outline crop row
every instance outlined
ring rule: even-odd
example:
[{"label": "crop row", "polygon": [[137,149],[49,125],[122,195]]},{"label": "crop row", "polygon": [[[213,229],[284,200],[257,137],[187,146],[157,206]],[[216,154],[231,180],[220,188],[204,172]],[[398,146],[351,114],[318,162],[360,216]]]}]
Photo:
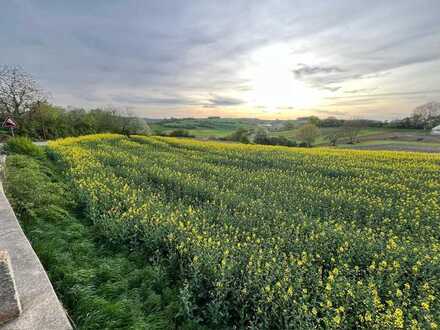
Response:
[{"label": "crop row", "polygon": [[440,182],[439,177],[440,157],[436,155],[409,153],[353,151],[328,149],[303,149],[240,145],[156,137],[134,137],[130,139],[117,135],[96,135],[55,141],[49,146],[53,154],[63,162],[83,198],[90,216],[99,230],[111,240],[136,246],[175,263],[177,271],[183,282],[181,297],[189,317],[199,318],[205,323],[217,326],[259,328],[365,327],[373,328],[435,328],[440,320],[440,304],[438,297],[440,290],[440,220]]}]

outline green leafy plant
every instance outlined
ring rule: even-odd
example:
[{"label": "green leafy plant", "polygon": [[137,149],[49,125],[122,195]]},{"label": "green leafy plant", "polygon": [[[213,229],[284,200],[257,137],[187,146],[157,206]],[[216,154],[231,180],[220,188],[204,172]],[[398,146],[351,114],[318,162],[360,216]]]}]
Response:
[{"label": "green leafy plant", "polygon": [[34,144],[33,143],[29,138],[25,137],[15,137],[10,139],[5,143],[4,150],[9,154],[22,154],[32,156],[42,156],[44,153],[42,149]]},{"label": "green leafy plant", "polygon": [[77,329],[197,329],[198,324],[182,318],[177,286],[167,263],[148,261],[149,257],[141,250],[134,251],[123,245],[113,245],[102,239],[86,215],[68,179],[46,158],[37,158],[24,155],[7,156],[6,179],[5,186],[7,195],[27,236],[43,264],[58,295]]}]

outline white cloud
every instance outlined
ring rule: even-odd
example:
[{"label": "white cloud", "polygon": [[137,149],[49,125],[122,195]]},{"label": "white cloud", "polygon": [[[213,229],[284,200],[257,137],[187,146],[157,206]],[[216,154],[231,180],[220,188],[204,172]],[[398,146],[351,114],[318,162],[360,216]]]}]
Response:
[{"label": "white cloud", "polygon": [[[204,114],[198,106],[215,105],[211,111],[233,115],[234,108],[240,114],[260,115],[259,103],[265,103],[270,111],[288,116],[302,115],[302,111],[314,111],[318,114],[341,111],[335,107],[342,106],[344,113],[362,113],[371,117],[386,117],[386,113],[404,113],[415,103],[438,99],[440,94],[432,91],[439,86],[440,24],[437,14],[440,10],[440,2],[434,0],[386,2],[382,1],[289,1],[250,1],[229,0],[220,2],[208,1],[98,1],[16,0],[3,3],[0,15],[1,64],[20,64],[33,74],[52,94],[55,102],[64,105],[94,106],[111,103],[133,107],[147,116],[154,113],[169,116],[179,114],[186,108],[189,113]],[[342,102],[326,101],[326,97],[345,97],[355,90],[369,90],[375,92],[363,93],[362,101],[346,97]],[[271,54],[262,65],[261,49],[281,50],[278,58],[276,52]],[[293,86],[302,99],[291,97]],[[413,91],[431,91],[414,96]],[[259,95],[258,100],[248,96]]]}]

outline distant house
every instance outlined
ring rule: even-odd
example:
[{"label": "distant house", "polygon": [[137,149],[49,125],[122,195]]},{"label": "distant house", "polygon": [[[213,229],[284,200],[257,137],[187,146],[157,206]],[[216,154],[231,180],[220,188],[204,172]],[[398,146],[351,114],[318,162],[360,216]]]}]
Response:
[{"label": "distant house", "polygon": [[437,126],[433,128],[432,129],[431,134],[434,135],[440,135],[440,125]]}]

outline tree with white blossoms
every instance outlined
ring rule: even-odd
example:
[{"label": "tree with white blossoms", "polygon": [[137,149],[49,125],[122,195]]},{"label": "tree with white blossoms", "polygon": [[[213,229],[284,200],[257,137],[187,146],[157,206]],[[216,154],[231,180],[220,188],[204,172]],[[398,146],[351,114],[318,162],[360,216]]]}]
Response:
[{"label": "tree with white blossoms", "polygon": [[18,117],[31,110],[34,105],[45,102],[47,99],[44,93],[35,80],[19,66],[5,66],[0,66],[0,114],[4,116],[9,116]]}]

